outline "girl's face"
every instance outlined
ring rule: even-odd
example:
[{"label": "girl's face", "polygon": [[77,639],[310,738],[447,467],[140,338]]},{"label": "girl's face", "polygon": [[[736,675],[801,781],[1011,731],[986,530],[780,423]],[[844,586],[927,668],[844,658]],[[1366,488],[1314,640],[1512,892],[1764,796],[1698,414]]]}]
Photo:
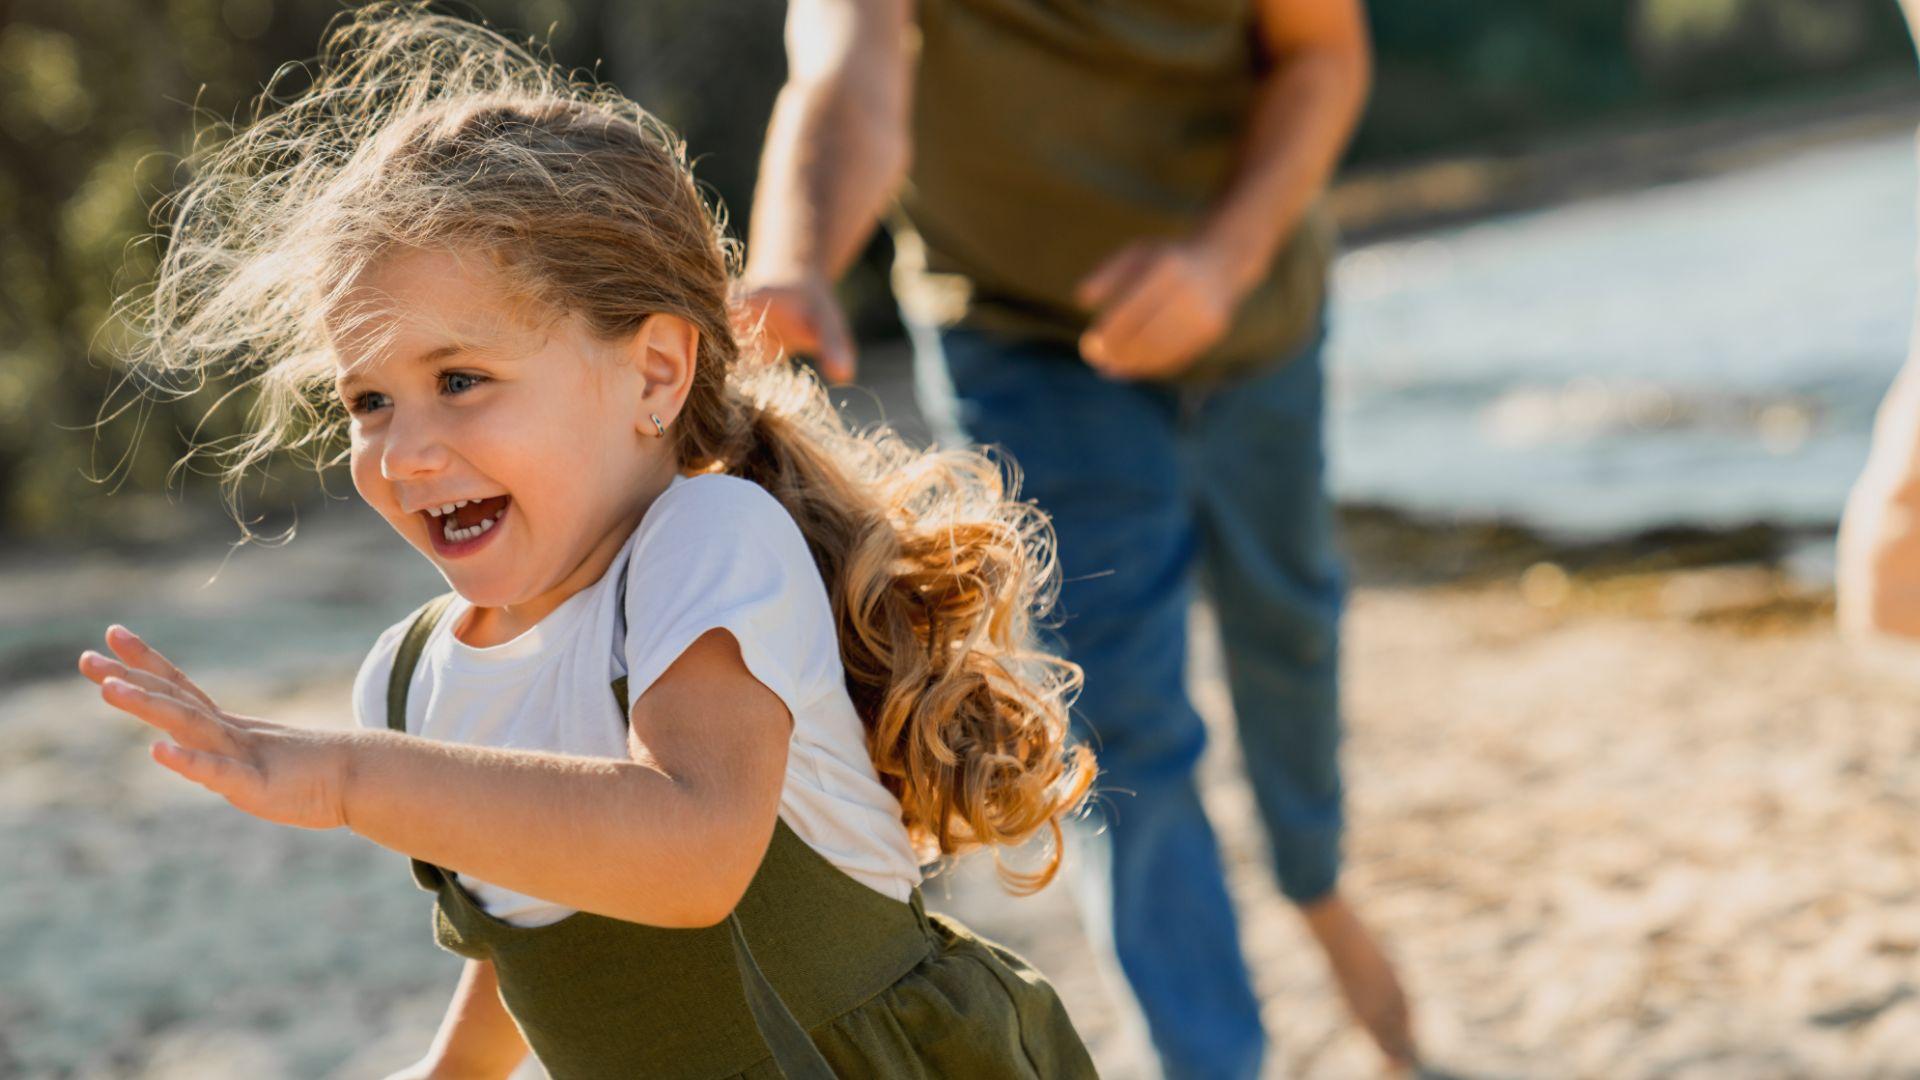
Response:
[{"label": "girl's face", "polygon": [[351,472],[356,489],[398,532],[440,568],[450,585],[477,608],[510,608],[515,624],[530,625],[601,575],[675,468],[671,442],[655,436],[649,413],[671,424],[686,391],[657,378],[662,365],[645,340],[658,315],[629,341],[602,342],[576,317],[538,319],[532,307],[505,294],[492,274],[447,252],[411,250],[384,257],[358,280],[348,302],[330,320],[337,367],[336,387],[351,417]]}]

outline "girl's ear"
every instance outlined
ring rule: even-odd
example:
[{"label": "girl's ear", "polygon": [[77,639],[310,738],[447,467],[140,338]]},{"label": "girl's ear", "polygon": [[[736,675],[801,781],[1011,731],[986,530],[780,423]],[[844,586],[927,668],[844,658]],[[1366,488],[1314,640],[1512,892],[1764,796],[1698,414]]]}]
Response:
[{"label": "girl's ear", "polygon": [[648,316],[634,332],[631,342],[631,359],[644,379],[641,403],[642,415],[635,417],[636,429],[650,437],[656,435],[651,416],[656,414],[669,425],[680,411],[690,390],[696,366],[700,336],[698,329],[685,319],[669,313],[655,313]]}]

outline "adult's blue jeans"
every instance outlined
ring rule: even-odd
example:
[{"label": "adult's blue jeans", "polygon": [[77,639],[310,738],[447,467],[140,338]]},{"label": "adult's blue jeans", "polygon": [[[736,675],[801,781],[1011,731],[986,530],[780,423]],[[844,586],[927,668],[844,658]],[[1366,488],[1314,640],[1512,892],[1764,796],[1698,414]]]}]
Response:
[{"label": "adult's blue jeans", "polygon": [[1338,629],[1345,582],[1324,481],[1322,336],[1259,375],[1208,390],[1107,380],[1093,372],[1071,347],[961,330],[912,328],[920,404],[939,435],[1003,447],[1024,475],[1022,490],[1053,517],[1063,578],[1054,644],[1086,671],[1073,722],[1099,753],[1105,895],[1089,903],[1087,924],[1107,931],[1170,1079],[1254,1077],[1265,1042],[1216,845],[1194,779],[1206,732],[1184,689],[1188,608],[1196,581],[1207,587],[1219,618],[1239,738],[1283,893],[1300,904],[1325,896],[1337,881],[1342,820],[1337,687]]}]

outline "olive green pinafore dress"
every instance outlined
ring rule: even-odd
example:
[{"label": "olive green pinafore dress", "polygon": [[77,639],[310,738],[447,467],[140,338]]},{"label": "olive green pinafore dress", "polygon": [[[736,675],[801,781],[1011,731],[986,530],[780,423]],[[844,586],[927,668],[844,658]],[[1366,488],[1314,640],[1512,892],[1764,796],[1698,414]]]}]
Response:
[{"label": "olive green pinafore dress", "polygon": [[[518,927],[487,914],[449,872],[414,859],[414,880],[437,895],[433,919],[437,943],[460,956],[492,961],[504,1003],[538,1060],[556,1080],[580,1078],[856,1078],[1096,1077],[1091,1060],[1051,986],[1024,961],[944,916],[926,914],[918,888],[904,904],[850,878],[778,820],[768,852],[734,913],[721,924],[701,929],[664,929],[581,911],[547,926]],[[453,597],[449,592],[419,609],[400,645],[388,689],[389,727],[405,732],[407,690],[425,642]],[[612,684],[623,717],[629,714],[624,676]]]}]

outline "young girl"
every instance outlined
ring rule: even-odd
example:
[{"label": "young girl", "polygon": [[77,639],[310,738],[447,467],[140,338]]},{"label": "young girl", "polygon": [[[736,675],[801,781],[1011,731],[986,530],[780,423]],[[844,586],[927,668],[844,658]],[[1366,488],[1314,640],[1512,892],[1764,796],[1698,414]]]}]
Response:
[{"label": "young girl", "polygon": [[530,1049],[554,1077],[1090,1076],[1091,1063],[1051,988],[1019,959],[921,906],[921,863],[1050,833],[1052,861],[1008,884],[1038,889],[1058,867],[1061,818],[1082,804],[1093,776],[1088,751],[1066,746],[1065,702],[1078,673],[1027,645],[1028,617],[1045,608],[1052,571],[1044,517],[1009,497],[993,464],[973,453],[914,453],[890,435],[850,433],[809,374],[744,357],[728,320],[731,252],[668,131],[619,95],[564,77],[491,31],[403,6],[363,8],[334,31],[309,88],[209,153],[172,206],[170,246],[154,289],[133,309],[147,324],[136,371],[257,378],[257,432],[237,453],[233,477],[277,449],[319,446],[344,422],[355,488],[453,587],[380,635],[354,686],[359,732],[307,731],[225,712],[161,655],[121,626],[79,664],[109,703],[161,729],[155,760],[265,820],[311,828],[345,827],[412,857],[416,881],[436,893],[435,938],[468,961],[437,1040],[409,1075],[506,1075]]}]

